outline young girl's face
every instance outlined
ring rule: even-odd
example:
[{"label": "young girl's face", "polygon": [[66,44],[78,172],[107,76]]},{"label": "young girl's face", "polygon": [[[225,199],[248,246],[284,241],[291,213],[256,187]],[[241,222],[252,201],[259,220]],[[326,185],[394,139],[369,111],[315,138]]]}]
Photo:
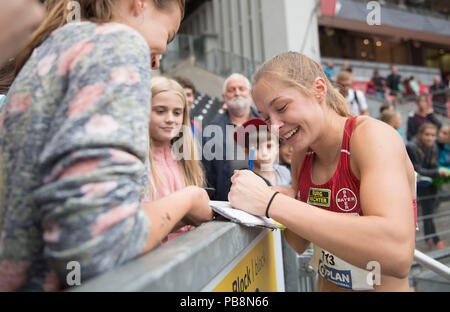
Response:
[{"label": "young girl's face", "polygon": [[165,91],[157,94],[152,99],[152,107],[150,119],[150,136],[155,146],[170,146],[171,140],[179,134],[183,122],[184,104],[180,96],[172,92]]},{"label": "young girl's face", "polygon": [[437,133],[436,129],[432,128],[426,128],[423,133],[419,135],[419,139],[424,146],[428,147],[432,147],[435,142]]},{"label": "young girl's face", "polygon": [[438,139],[439,143],[444,144],[450,144],[450,126],[445,126],[441,128],[439,132]]}]

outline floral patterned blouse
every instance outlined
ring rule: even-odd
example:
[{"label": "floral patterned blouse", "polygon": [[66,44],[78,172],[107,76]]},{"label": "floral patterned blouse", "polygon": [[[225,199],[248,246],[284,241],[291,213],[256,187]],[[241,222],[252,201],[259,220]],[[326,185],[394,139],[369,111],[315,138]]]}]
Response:
[{"label": "floral patterned blouse", "polygon": [[148,130],[151,94],[150,83],[150,51],[144,38],[130,27],[117,23],[97,24],[89,22],[68,24],[52,33],[34,52],[17,77],[0,109],[0,291],[56,291],[71,285],[68,278],[71,261],[79,262],[81,284],[88,279],[139,255],[145,246],[150,230],[150,221],[142,209],[141,202],[148,187]]}]

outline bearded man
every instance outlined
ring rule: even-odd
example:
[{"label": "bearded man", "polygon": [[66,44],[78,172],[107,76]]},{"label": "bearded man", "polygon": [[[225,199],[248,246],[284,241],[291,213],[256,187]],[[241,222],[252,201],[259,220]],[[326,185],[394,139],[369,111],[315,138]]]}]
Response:
[{"label": "bearded man", "polygon": [[227,108],[224,114],[219,115],[209,124],[203,129],[203,154],[202,161],[205,169],[208,186],[216,189],[215,195],[213,199],[218,200],[227,201],[231,183],[230,179],[233,174],[233,170],[239,170],[247,167],[248,160],[243,149],[234,140],[233,136],[235,127],[240,126],[249,119],[260,116],[253,104],[251,96],[251,86],[249,80],[244,76],[235,72],[225,80],[223,87],[223,97],[224,103]]}]

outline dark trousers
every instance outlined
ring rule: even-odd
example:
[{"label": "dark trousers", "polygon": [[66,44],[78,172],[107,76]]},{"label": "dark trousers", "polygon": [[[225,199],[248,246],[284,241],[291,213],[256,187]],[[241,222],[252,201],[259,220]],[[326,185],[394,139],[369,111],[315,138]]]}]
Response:
[{"label": "dark trousers", "polygon": [[[433,214],[436,203],[437,187],[433,185],[427,187],[417,187],[418,202],[421,206],[422,210],[422,216],[426,216],[432,214]],[[428,218],[424,220],[423,219],[424,233],[425,236],[435,234],[436,230],[433,218]],[[434,244],[440,241],[440,239],[437,235],[433,237]],[[421,197],[427,197],[422,200]]]}]

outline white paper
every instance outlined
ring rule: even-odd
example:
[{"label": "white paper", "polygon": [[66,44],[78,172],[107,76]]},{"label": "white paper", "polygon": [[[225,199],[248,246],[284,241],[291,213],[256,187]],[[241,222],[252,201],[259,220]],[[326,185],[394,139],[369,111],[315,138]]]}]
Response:
[{"label": "white paper", "polygon": [[212,209],[217,213],[234,222],[247,226],[251,227],[258,226],[265,227],[273,229],[279,229],[283,226],[274,223],[273,219],[253,215],[238,209],[233,208],[228,201],[210,201],[209,204]]}]

